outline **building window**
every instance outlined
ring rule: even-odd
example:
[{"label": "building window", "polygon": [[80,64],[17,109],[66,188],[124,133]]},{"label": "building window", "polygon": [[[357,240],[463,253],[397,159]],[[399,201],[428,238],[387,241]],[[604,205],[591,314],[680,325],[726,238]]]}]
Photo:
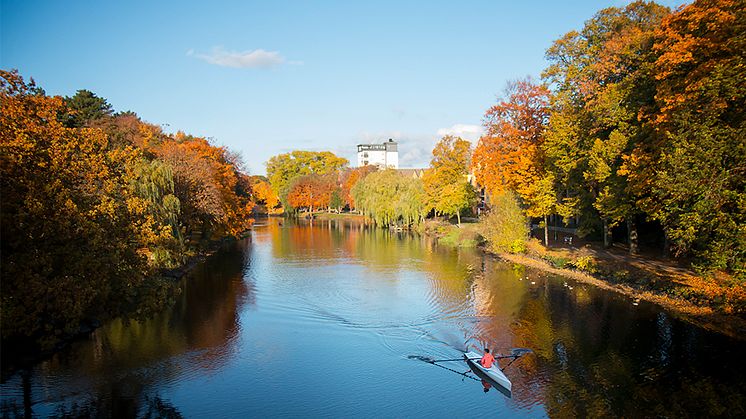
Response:
[{"label": "building window", "polygon": [[363,157],[366,158],[368,158],[368,154],[366,151],[364,154],[363,152]]},{"label": "building window", "polygon": [[366,166],[368,165],[368,161],[366,159],[364,162],[363,160],[363,165]]}]

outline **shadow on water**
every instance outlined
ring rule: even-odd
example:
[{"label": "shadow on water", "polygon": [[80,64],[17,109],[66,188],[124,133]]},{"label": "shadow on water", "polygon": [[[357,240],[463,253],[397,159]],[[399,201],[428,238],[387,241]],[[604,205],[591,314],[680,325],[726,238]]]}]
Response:
[{"label": "shadow on water", "polygon": [[[2,417],[50,416],[55,417],[181,417],[178,409],[160,398],[156,388],[185,374],[184,367],[201,371],[219,369],[230,358],[232,342],[240,332],[237,313],[245,306],[255,304],[253,284],[244,280],[244,274],[250,265],[249,239],[228,244],[182,280],[182,291],[174,306],[145,321],[116,319],[95,331],[88,340],[76,343],[31,370],[25,370],[2,383]],[[52,406],[44,404],[44,400],[65,400]],[[187,362],[173,363],[173,358],[188,358]],[[39,382],[32,384],[38,374],[47,375]],[[76,377],[83,370],[84,377]]]}]

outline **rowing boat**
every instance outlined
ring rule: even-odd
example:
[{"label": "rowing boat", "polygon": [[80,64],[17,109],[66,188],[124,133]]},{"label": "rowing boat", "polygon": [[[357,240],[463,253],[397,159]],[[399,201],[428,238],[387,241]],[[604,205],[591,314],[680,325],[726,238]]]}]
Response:
[{"label": "rowing boat", "polygon": [[496,360],[490,368],[483,367],[479,361],[482,357],[478,354],[470,351],[464,354],[464,358],[472,369],[476,368],[476,372],[480,372],[496,385],[503,388],[509,392],[511,392],[512,384],[505,374],[501,370]]}]

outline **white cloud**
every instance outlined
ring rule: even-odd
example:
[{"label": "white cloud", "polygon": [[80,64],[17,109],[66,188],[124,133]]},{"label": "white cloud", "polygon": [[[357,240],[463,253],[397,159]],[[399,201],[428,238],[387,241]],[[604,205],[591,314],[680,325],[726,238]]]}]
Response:
[{"label": "white cloud", "polygon": [[480,138],[483,133],[483,128],[478,125],[456,124],[449,128],[442,128],[437,131],[437,136],[442,137],[448,135],[456,136],[468,140],[472,142],[476,142]]},{"label": "white cloud", "polygon": [[191,48],[187,53],[188,56],[193,56],[211,64],[227,67],[238,68],[269,68],[276,67],[285,63],[293,65],[302,65],[302,61],[287,61],[278,51],[267,51],[259,49],[241,52],[229,51],[225,50],[221,47],[216,47],[208,54],[195,53]]}]

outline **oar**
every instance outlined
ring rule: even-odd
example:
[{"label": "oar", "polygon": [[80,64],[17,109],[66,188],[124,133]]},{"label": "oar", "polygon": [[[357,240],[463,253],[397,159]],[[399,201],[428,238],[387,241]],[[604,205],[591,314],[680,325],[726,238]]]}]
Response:
[{"label": "oar", "polygon": [[[466,359],[462,357],[462,358],[447,359],[437,360],[429,360],[424,362],[427,362],[433,363],[442,362],[460,361],[464,361]],[[471,360],[478,360],[481,358],[468,358]]]},{"label": "oar", "polygon": [[[422,357],[417,358],[422,361],[428,362],[432,364],[438,362],[443,362],[462,361],[466,359],[466,358],[441,359],[426,359]],[[516,358],[520,357],[522,355],[500,355],[495,357],[495,359]],[[470,361],[477,361],[483,358],[468,358]]]}]

